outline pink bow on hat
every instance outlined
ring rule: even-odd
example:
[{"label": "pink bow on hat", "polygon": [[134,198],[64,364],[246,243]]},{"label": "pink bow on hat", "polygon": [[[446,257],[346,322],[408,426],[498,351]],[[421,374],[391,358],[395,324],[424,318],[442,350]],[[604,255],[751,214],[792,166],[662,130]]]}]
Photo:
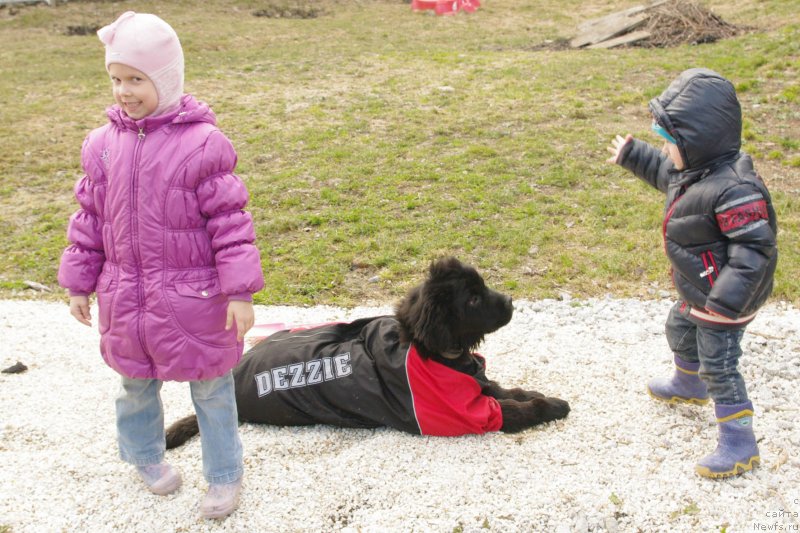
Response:
[{"label": "pink bow on hat", "polygon": [[104,27],[97,31],[98,36],[103,44],[110,45],[114,38],[114,36],[119,25],[123,22],[135,16],[137,14],[132,11],[127,11],[118,17],[118,19],[112,23]]}]

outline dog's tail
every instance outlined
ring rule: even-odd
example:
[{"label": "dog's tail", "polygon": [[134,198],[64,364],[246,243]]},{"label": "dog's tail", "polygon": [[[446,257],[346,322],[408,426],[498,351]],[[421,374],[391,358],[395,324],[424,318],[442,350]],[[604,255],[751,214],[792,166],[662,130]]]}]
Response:
[{"label": "dog's tail", "polygon": [[199,433],[199,427],[196,415],[190,415],[175,422],[166,429],[166,449],[172,449],[181,446],[191,438]]}]

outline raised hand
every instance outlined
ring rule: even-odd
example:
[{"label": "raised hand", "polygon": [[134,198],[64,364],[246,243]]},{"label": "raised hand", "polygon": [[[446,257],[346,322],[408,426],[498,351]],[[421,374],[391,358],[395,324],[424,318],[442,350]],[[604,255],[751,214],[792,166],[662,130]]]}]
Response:
[{"label": "raised hand", "polygon": [[633,136],[629,134],[624,138],[618,134],[612,141],[610,146],[607,147],[607,150],[613,155],[606,160],[607,163],[616,164],[618,163],[619,156],[624,146],[633,140]]}]

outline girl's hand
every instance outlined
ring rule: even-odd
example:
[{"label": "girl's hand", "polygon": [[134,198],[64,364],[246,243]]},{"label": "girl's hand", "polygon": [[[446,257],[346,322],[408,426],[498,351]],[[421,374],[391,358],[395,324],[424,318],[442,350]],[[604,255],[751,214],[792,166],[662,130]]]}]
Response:
[{"label": "girl's hand", "polygon": [[619,135],[611,142],[611,146],[608,146],[607,149],[613,155],[606,160],[607,163],[616,164],[618,163],[619,156],[624,146],[625,146],[634,139],[631,134],[629,134],[624,138]]},{"label": "girl's hand", "polygon": [[70,314],[81,323],[91,327],[91,318],[89,300],[88,296],[71,296],[69,304],[70,308]]},{"label": "girl's hand", "polygon": [[225,328],[226,331],[230,329],[235,321],[237,329],[237,339],[240,343],[244,338],[245,333],[254,325],[254,311],[252,302],[239,300],[230,300],[227,309],[227,316]]}]

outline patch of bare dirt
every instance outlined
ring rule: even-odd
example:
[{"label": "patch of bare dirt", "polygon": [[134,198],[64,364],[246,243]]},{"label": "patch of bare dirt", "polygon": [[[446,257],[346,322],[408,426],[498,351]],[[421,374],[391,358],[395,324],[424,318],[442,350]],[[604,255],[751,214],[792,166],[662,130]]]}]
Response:
[{"label": "patch of bare dirt", "polygon": [[95,35],[100,28],[100,25],[96,24],[83,24],[81,25],[68,25],[64,33],[70,36],[78,36]]},{"label": "patch of bare dirt", "polygon": [[314,19],[327,14],[326,10],[313,3],[283,4],[281,3],[267,4],[264,8],[253,11],[252,16],[276,19],[282,18],[287,19]]}]

